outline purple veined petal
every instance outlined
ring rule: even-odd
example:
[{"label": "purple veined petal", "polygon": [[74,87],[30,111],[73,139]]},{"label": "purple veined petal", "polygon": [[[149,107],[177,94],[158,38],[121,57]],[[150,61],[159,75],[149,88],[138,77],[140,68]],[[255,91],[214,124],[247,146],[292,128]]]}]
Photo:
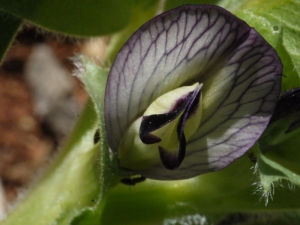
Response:
[{"label": "purple veined petal", "polygon": [[202,5],[185,5],[160,15],[151,20],[140,28],[128,41],[118,54],[109,74],[105,99],[105,117],[108,141],[113,151],[117,152],[118,144],[126,130],[136,118],[140,117],[151,102],[161,95],[178,87],[196,82],[203,83],[203,114],[199,129],[187,142],[185,159],[177,170],[169,171],[159,164],[140,172],[147,177],[155,179],[183,179],[223,168],[246,152],[257,140],[267,125],[279,95],[282,66],[274,49],[253,29],[249,27],[246,23],[222,8],[216,6]]}]

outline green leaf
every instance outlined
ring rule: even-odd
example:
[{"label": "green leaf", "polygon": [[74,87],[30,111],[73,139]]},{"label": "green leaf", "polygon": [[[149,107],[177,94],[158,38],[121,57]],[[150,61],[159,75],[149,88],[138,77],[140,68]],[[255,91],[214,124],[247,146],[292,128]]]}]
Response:
[{"label": "green leaf", "polygon": [[129,24],[124,29],[117,33],[113,35],[112,36],[107,51],[107,56],[104,64],[110,66],[118,52],[133,33],[141,26],[149,20],[153,18],[157,13],[161,13],[160,8],[160,1],[156,0],[150,0],[146,1],[140,0],[136,0],[135,3],[137,3],[133,6]]},{"label": "green leaf", "polygon": [[1,32],[0,39],[0,65],[4,57],[14,38],[17,32],[21,26],[23,22],[23,20],[19,18],[13,17],[15,16],[10,15],[5,12],[1,10],[0,11],[0,28]]},{"label": "green leaf", "polygon": [[[260,190],[267,204],[270,197],[272,199],[275,191],[275,187],[279,186],[283,186],[283,181],[285,180],[291,183],[286,184],[289,185],[291,189],[295,186],[292,185],[300,185],[300,174],[295,172],[291,170],[287,167],[284,167],[281,162],[277,162],[261,154],[258,159],[258,167],[257,167],[259,175],[259,183],[261,190]],[[299,170],[299,165],[298,168]]]},{"label": "green leaf", "polygon": [[0,0],[0,9],[4,10],[19,17],[27,20],[37,25],[50,30],[69,35],[80,36],[94,36],[107,34],[115,32],[125,27],[128,23],[133,3],[132,0],[127,1],[109,0],[90,0],[86,1],[78,0],[66,0],[62,1],[58,0],[29,0],[25,1],[13,0]]},{"label": "green leaf", "polygon": [[298,50],[300,49],[300,24],[296,22],[297,20],[300,9],[300,0],[288,0],[284,1],[280,0],[269,0],[265,1],[257,0],[251,0],[245,1],[245,0],[239,3],[240,7],[234,8],[232,12],[252,26],[263,35],[266,40],[275,48],[281,59],[284,66],[283,72],[282,91],[284,91],[300,86],[300,54]]},{"label": "green leaf", "polygon": [[165,6],[165,11],[178,7],[185,4],[219,4],[217,3],[221,1],[219,0],[174,0],[176,1],[172,0],[167,0]]}]

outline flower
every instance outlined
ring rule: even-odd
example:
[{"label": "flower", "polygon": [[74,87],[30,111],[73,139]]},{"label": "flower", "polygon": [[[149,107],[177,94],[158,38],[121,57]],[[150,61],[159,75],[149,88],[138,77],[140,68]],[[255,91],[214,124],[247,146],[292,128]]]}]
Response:
[{"label": "flower", "polygon": [[105,122],[109,146],[118,158],[120,168],[134,171],[152,179],[167,180],[186,179],[208,172],[222,169],[241,156],[254,145],[268,124],[280,92],[282,65],[276,52],[257,31],[235,16],[221,7],[210,5],[185,5],[157,16],[138,29],[130,38],[117,55],[110,71],[107,83],[105,99]]}]

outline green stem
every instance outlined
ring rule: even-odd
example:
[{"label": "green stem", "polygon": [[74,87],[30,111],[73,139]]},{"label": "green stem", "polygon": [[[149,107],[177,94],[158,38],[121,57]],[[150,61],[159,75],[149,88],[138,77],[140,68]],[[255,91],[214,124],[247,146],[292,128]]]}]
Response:
[{"label": "green stem", "polygon": [[22,201],[1,224],[2,225],[28,224],[35,225],[42,225],[51,224],[55,221],[62,224],[68,224],[73,217],[79,213],[82,208],[91,207],[95,205],[102,185],[99,181],[99,172],[98,163],[99,145],[94,145],[93,141],[94,133],[97,127],[97,119],[92,102],[88,101],[69,140],[46,173],[43,176],[34,186]]}]

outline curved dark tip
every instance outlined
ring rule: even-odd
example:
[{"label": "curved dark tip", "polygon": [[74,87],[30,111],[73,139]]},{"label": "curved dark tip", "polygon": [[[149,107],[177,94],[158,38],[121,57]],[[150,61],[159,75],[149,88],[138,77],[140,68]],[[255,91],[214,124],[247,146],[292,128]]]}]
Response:
[{"label": "curved dark tip", "polygon": [[161,142],[161,139],[158,137],[150,133],[145,133],[142,137],[141,139],[144,144],[153,144]]},{"label": "curved dark tip", "polygon": [[[169,151],[163,148],[164,147],[159,146],[158,148],[159,150],[161,161],[166,169],[173,170],[177,169],[180,165],[184,158],[184,156],[181,158],[178,157],[177,152],[175,154],[173,153],[167,152]],[[185,150],[184,151],[185,153]]]}]

